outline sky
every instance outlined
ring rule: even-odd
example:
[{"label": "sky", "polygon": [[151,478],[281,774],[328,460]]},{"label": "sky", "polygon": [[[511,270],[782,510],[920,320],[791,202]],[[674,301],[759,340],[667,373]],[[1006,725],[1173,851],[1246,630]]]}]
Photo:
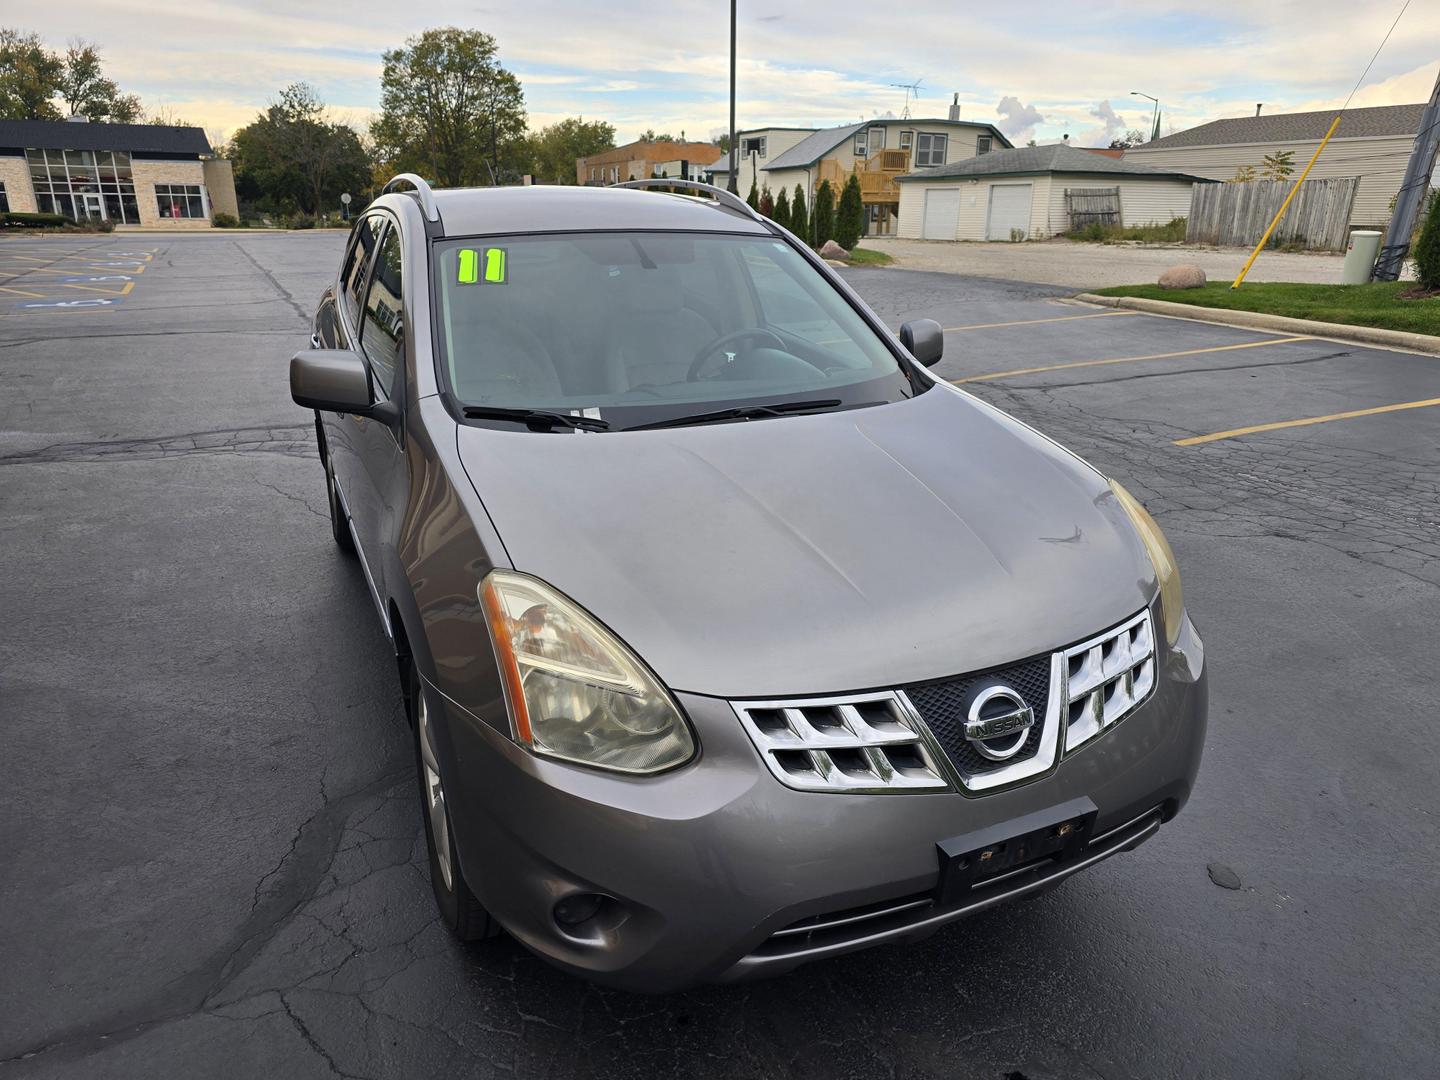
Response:
[{"label": "sky", "polygon": [[[826,126],[903,112],[908,92],[894,84],[920,84],[910,115],[941,118],[958,92],[964,119],[995,123],[1014,143],[1055,141],[1068,133],[1075,145],[1104,145],[1130,127],[1149,131],[1152,103],[1130,94],[1137,90],[1161,99],[1162,134],[1221,117],[1252,115],[1258,101],[1268,113],[1333,108],[1343,103],[1404,0],[1241,0],[1056,3],[1031,1],[1019,9],[967,0],[915,0],[892,6],[849,0],[805,3],[739,0],[737,127]],[[412,5],[373,0],[86,0],[82,5],[10,5],[0,23],[37,32],[57,49],[78,33],[101,48],[109,75],[151,107],[160,106],[222,138],[249,121],[290,81],[314,84],[337,118],[363,127],[378,105],[382,54],[428,27],[454,25],[482,30],[496,37],[501,61],[522,81],[532,128],[569,116],[608,120],[624,143],[648,128],[709,140],[728,127],[728,6],[721,0],[528,0],[524,4],[438,0]],[[1354,101],[1359,106],[1425,101],[1440,69],[1440,2],[1413,0]]]}]

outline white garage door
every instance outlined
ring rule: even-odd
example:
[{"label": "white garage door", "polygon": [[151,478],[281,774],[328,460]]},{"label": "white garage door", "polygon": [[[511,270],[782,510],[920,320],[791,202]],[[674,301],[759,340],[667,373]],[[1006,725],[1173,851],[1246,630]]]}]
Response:
[{"label": "white garage door", "polygon": [[926,191],[922,229],[922,238],[936,240],[956,240],[960,193],[959,189],[933,189]]},{"label": "white garage door", "polygon": [[1013,230],[1019,230],[1029,236],[1033,185],[1029,184],[995,184],[990,187],[990,198],[988,212],[986,238],[990,240],[1011,240]]}]

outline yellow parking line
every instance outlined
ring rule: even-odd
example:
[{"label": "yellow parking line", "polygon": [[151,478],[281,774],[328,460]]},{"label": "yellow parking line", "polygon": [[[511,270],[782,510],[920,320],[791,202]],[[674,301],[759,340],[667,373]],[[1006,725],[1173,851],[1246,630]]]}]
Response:
[{"label": "yellow parking line", "polygon": [[1078,361],[984,374],[952,380],[955,384],[975,382],[1076,368],[1165,359],[1210,353],[1245,349],[1311,340],[1311,336],[1294,336],[1228,345],[1137,356]]},{"label": "yellow parking line", "polygon": [[44,294],[39,294],[9,287],[0,286],[0,292],[11,293],[24,297],[35,299],[45,299]]},{"label": "yellow parking line", "polygon": [[1261,432],[1319,424],[1339,420],[1433,406],[1440,406],[1440,398],[1433,398],[1294,420],[1255,425],[1188,438],[1174,441],[1177,446],[1192,446]]},{"label": "yellow parking line", "polygon": [[1076,315],[984,324],[977,324],[943,328],[944,333],[963,331],[1021,326],[1106,317],[1131,316],[1141,314],[1137,311],[1108,311],[1102,312]]},{"label": "yellow parking line", "polygon": [[98,287],[92,285],[74,284],[62,284],[58,287],[94,292],[110,296],[123,296],[128,294],[134,286],[134,282],[128,282],[118,290]]}]

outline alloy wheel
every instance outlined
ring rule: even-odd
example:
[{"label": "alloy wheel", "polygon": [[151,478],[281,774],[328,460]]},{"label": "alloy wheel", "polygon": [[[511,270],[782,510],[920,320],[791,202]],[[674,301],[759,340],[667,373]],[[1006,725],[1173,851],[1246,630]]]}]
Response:
[{"label": "alloy wheel", "polygon": [[439,772],[438,759],[435,751],[433,728],[430,722],[429,709],[423,693],[417,693],[416,713],[423,779],[424,795],[436,860],[446,891],[453,889],[449,826],[443,786]]}]

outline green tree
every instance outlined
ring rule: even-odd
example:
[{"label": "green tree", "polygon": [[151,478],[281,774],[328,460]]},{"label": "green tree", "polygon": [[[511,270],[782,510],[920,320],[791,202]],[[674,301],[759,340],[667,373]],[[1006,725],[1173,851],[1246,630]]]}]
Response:
[{"label": "green tree", "polygon": [[61,113],[51,101],[56,95],[64,68],[63,60],[45,47],[39,35],[8,28],[0,28],[0,119],[61,119]]},{"label": "green tree", "polygon": [[758,209],[759,203],[759,196],[757,191],[755,179],[752,176],[752,184],[749,192],[746,198],[746,201],[752,209]]},{"label": "green tree", "polygon": [[299,82],[284,89],[274,103],[252,123],[236,131],[229,146],[234,163],[237,194],[241,199],[278,211],[298,210],[309,215],[337,205],[343,191],[358,192],[370,187],[370,162],[356,132],[346,125],[328,120],[323,102],[309,85]]},{"label": "green tree", "polygon": [[1261,164],[1263,177],[1268,180],[1284,180],[1294,173],[1294,150],[1272,152],[1264,157]]},{"label": "green tree", "polygon": [[1229,182],[1234,183],[1240,183],[1251,182],[1256,179],[1256,171],[1254,165],[1238,165],[1235,173]]},{"label": "green tree", "polygon": [[762,215],[773,220],[775,205],[774,198],[767,185],[761,189],[759,197],[757,208]]},{"label": "green tree", "polygon": [[788,195],[783,186],[775,197],[773,219],[776,223],[784,228],[789,229],[791,225],[791,214]]},{"label": "green tree", "polygon": [[791,200],[791,218],[790,229],[802,240],[808,244],[810,240],[810,227],[808,219],[804,188],[797,182]]},{"label": "green tree", "polygon": [[728,154],[730,142],[728,131],[717,136],[711,141],[715,146],[719,147],[722,153]]},{"label": "green tree", "polygon": [[612,125],[603,121],[585,121],[581,118],[566,118],[533,133],[530,140],[531,173],[537,181],[561,184],[576,184],[576,159],[611,149],[615,146],[615,131]]},{"label": "green tree", "polygon": [[858,177],[853,173],[844,185],[839,203],[835,233],[837,243],[848,251],[852,250],[858,245],[864,224],[864,209]]},{"label": "green tree", "polygon": [[497,183],[523,169],[527,145],[523,91],[517,78],[499,63],[495,38],[483,32],[447,27],[427,30],[383,56],[381,111],[370,126],[379,159],[392,171],[414,171],[445,187]]},{"label": "green tree", "polygon": [[1414,246],[1413,255],[1416,261],[1419,284],[1426,289],[1440,290],[1440,193],[1432,192],[1422,228]]},{"label": "green tree", "polygon": [[828,179],[821,181],[817,189],[814,202],[812,229],[814,233],[814,243],[817,250],[834,237],[835,229],[835,213],[834,190]]},{"label": "green tree", "polygon": [[132,123],[139,120],[142,110],[138,95],[121,93],[117,84],[103,75],[101,55],[95,46],[77,38],[67,48],[56,90],[68,111],[68,115],[83,115],[92,120],[116,123]]}]

